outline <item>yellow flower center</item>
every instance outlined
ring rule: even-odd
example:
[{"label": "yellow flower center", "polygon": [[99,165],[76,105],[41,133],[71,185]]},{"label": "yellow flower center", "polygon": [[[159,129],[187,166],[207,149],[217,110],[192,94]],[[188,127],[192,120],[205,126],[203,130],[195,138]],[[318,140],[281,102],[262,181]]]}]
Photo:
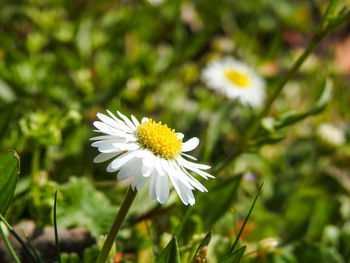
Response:
[{"label": "yellow flower center", "polygon": [[157,123],[151,119],[150,119],[137,127],[136,135],[140,144],[145,148],[151,151],[156,155],[161,157],[165,159],[171,159],[176,157],[180,154],[182,145],[182,139],[178,139],[174,129],[167,128],[167,125],[162,125],[161,122]]},{"label": "yellow flower center", "polygon": [[249,77],[243,73],[237,71],[235,70],[229,69],[225,71],[225,77],[236,85],[242,88],[246,88],[249,85],[250,81]]}]

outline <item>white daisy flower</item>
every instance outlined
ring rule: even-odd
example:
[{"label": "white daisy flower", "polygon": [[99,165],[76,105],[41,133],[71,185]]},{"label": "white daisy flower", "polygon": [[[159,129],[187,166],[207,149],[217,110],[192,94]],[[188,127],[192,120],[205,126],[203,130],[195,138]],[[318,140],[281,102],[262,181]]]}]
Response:
[{"label": "white daisy flower", "polygon": [[259,107],[262,105],[265,98],[265,83],[263,79],[249,67],[243,63],[235,59],[229,57],[227,58],[213,61],[207,65],[207,67],[203,70],[201,78],[208,86],[208,87],[221,93],[231,99],[239,99],[243,105],[249,105],[253,107]]},{"label": "white daisy flower", "polygon": [[183,143],[183,134],[177,133],[161,123],[156,123],[153,119],[143,118],[141,123],[132,115],[130,120],[118,111],[119,118],[107,110],[110,117],[100,113],[96,114],[100,121],[96,121],[92,124],[97,128],[96,132],[100,132],[104,134],[90,139],[96,141],[91,145],[98,148],[100,154],[95,157],[94,162],[98,163],[113,159],[107,167],[107,172],[112,172],[119,171],[116,179],[121,180],[131,177],[132,181],[131,185],[133,189],[139,190],[146,182],[149,177],[149,194],[152,200],[156,200],[162,204],[168,200],[169,192],[169,179],[182,201],[186,205],[193,205],[195,201],[192,190],[197,189],[203,192],[207,192],[207,189],[188,172],[191,171],[198,174],[206,179],[214,177],[203,170],[209,170],[210,166],[189,161],[184,158],[197,159],[185,153],[195,149],[199,143],[199,138],[193,138]]}]

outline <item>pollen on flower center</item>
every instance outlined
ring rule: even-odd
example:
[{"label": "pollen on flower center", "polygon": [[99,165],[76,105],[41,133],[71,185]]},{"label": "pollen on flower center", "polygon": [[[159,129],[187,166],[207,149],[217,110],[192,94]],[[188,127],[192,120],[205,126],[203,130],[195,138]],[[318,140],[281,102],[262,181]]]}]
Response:
[{"label": "pollen on flower center", "polygon": [[249,84],[250,80],[248,76],[242,73],[235,70],[229,69],[227,70],[225,70],[225,77],[236,85],[242,88],[246,88]]},{"label": "pollen on flower center", "polygon": [[167,125],[162,125],[161,122],[157,123],[151,119],[138,126],[136,134],[139,142],[143,147],[151,151],[156,155],[161,157],[165,159],[171,159],[176,157],[180,154],[182,145],[182,139],[178,139],[174,129],[168,128]]}]

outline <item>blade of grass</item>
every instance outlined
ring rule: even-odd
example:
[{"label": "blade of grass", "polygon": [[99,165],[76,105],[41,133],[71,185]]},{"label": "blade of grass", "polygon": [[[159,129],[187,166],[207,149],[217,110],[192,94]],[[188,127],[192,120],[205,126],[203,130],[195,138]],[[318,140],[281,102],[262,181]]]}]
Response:
[{"label": "blade of grass", "polygon": [[27,245],[23,240],[17,233],[7,222],[2,216],[0,213],[0,221],[4,222],[4,223],[8,229],[11,233],[23,247],[28,254],[31,258],[33,262],[37,263],[41,263],[37,261],[34,255],[30,249],[29,249]]},{"label": "blade of grass", "polygon": [[58,232],[57,225],[56,212],[57,196],[57,189],[55,193],[54,208],[54,223],[55,239],[56,246],[57,258],[58,262],[61,263],[60,245],[59,243]]},{"label": "blade of grass", "polygon": [[16,254],[11,244],[8,239],[1,223],[0,224],[0,231],[6,245],[12,257],[16,263],[21,263]]},{"label": "blade of grass", "polygon": [[33,245],[26,232],[22,229],[22,232],[25,237],[28,244],[32,251],[33,251],[34,255],[36,258],[38,262],[43,263],[43,262],[40,257],[37,251]]},{"label": "blade of grass", "polygon": [[247,215],[241,228],[230,250],[230,255],[233,252],[238,242],[241,235],[250,216],[250,215],[252,212],[256,202],[261,192],[261,191],[263,184],[261,184],[258,189],[258,191],[255,197]]}]

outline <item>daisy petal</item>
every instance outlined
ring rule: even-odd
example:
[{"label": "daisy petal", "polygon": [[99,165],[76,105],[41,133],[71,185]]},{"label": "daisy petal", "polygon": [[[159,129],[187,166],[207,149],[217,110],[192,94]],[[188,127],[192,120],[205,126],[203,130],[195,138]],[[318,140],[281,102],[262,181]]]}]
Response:
[{"label": "daisy petal", "polygon": [[140,125],[140,123],[135,116],[131,115],[131,118],[133,122],[136,127]]},{"label": "daisy petal", "polygon": [[121,150],[132,151],[139,149],[141,147],[137,144],[133,143],[121,143],[117,142],[119,143],[112,143],[112,145],[116,148]]},{"label": "daisy petal", "polygon": [[149,188],[149,195],[152,200],[155,200],[157,198],[156,193],[156,178],[157,174],[156,176],[153,172],[150,179]]},{"label": "daisy petal", "polygon": [[184,134],[182,133],[176,133],[178,139],[183,139],[184,138]]},{"label": "daisy petal", "polygon": [[168,177],[166,176],[157,176],[156,179],[156,193],[157,199],[159,203],[163,204],[168,200],[169,194],[169,190]]},{"label": "daisy petal", "polygon": [[122,118],[129,128],[134,129],[136,129],[135,125],[124,115],[118,111],[117,110],[117,114]]},{"label": "daisy petal", "polygon": [[101,140],[114,139],[115,137],[116,136],[108,135],[104,135],[102,136],[98,136],[90,138],[89,140]]},{"label": "daisy petal", "polygon": [[121,152],[115,152],[113,153],[101,153],[94,158],[93,161],[93,162],[98,163],[100,163],[108,160],[114,157],[120,153]]},{"label": "daisy petal", "polygon": [[134,186],[138,192],[141,188],[142,188],[145,183],[147,179],[147,178],[140,175],[136,176],[135,175],[133,182],[132,181],[132,186]]},{"label": "daisy petal", "polygon": [[134,178],[139,175],[141,163],[139,159],[134,158],[127,162],[123,165],[118,173],[117,178],[119,180],[123,180],[129,177],[133,176]]},{"label": "daisy petal", "polygon": [[184,143],[183,143],[181,148],[181,152],[186,152],[191,151],[197,147],[199,143],[199,139],[195,137],[192,138]]},{"label": "daisy petal", "polygon": [[210,166],[202,164],[200,164],[192,162],[186,160],[181,157],[179,157],[177,161],[185,166],[189,166],[204,170],[207,170],[211,168]]},{"label": "daisy petal", "polygon": [[126,153],[121,155],[117,158],[111,162],[111,168],[117,170],[121,169],[119,168],[121,167],[134,157],[134,152],[128,152]]},{"label": "daisy petal", "polygon": [[194,157],[190,155],[183,153],[181,153],[181,155],[186,157],[195,161],[197,161],[197,158]]}]

